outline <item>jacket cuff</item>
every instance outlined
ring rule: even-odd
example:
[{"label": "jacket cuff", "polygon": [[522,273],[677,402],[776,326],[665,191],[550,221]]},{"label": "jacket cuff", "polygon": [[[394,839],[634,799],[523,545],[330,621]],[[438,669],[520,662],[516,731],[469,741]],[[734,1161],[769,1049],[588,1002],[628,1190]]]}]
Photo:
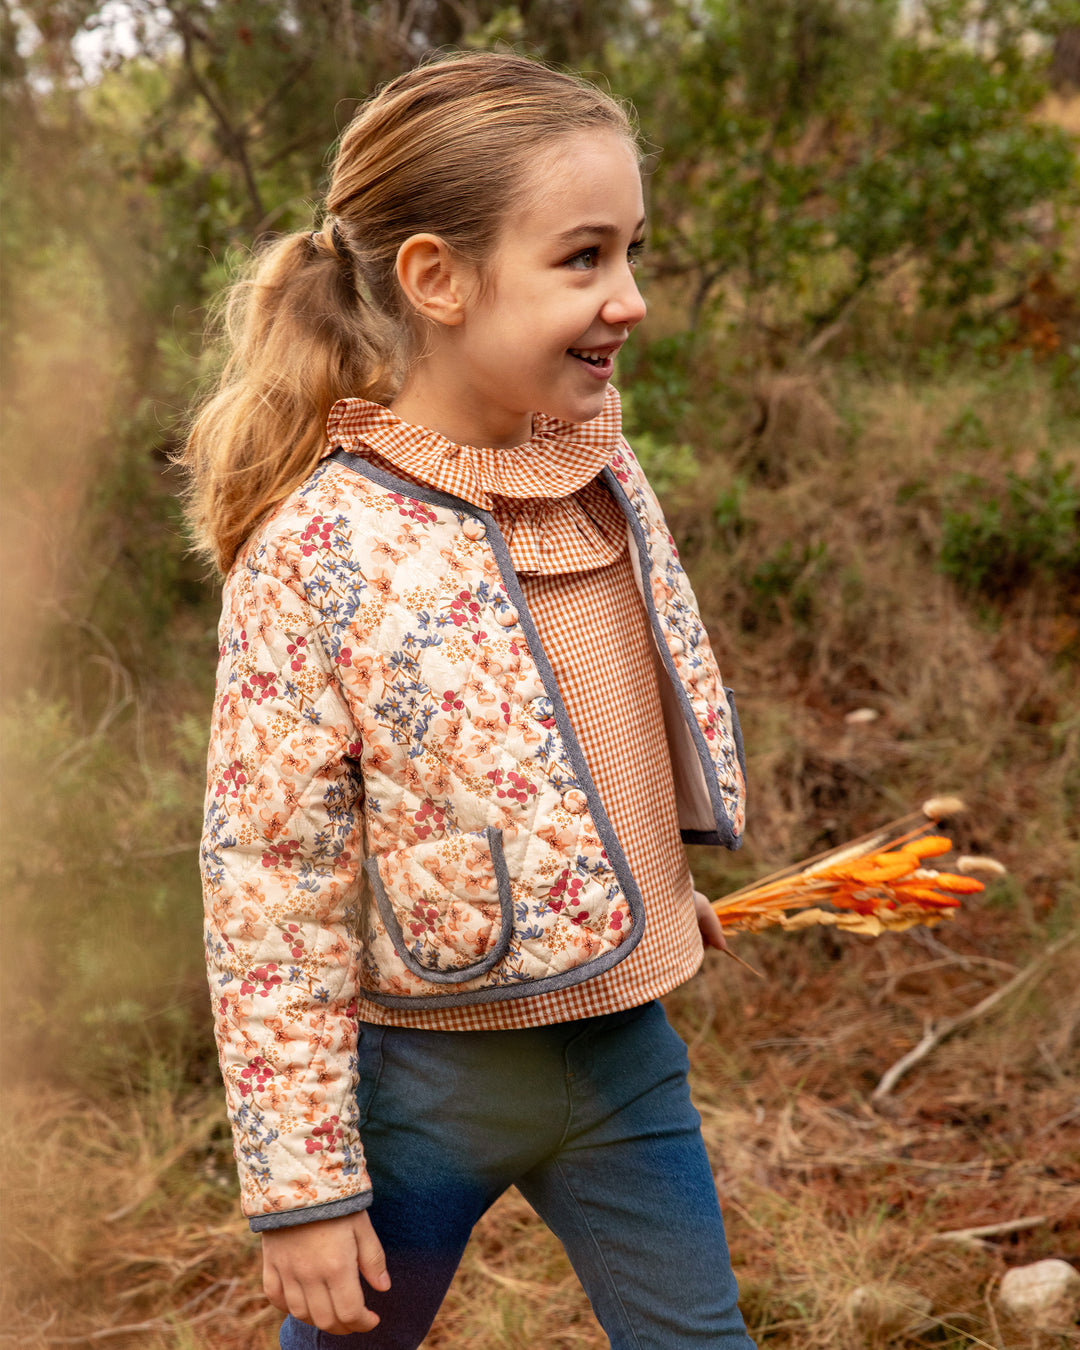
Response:
[{"label": "jacket cuff", "polygon": [[249,1228],[254,1232],[299,1225],[343,1216],[365,1210],[372,1204],[373,1192],[369,1190],[342,1199],[300,1209],[274,1212],[249,1218]]}]

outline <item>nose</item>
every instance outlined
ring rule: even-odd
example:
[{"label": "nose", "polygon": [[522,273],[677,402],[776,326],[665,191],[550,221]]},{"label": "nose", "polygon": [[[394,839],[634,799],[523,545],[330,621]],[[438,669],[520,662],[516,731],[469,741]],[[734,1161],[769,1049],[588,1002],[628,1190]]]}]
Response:
[{"label": "nose", "polygon": [[601,311],[601,318],[611,326],[633,328],[645,317],[647,306],[637,285],[633,270],[628,265],[622,272],[604,304]]}]

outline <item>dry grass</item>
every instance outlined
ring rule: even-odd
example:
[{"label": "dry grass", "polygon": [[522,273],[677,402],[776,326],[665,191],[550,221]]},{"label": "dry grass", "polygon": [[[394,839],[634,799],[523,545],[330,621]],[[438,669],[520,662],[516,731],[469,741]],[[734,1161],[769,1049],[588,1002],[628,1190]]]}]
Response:
[{"label": "dry grass", "polygon": [[[220,1106],[211,1093],[160,1091],[92,1107],[74,1095],[50,1095],[28,1088],[6,1098],[5,1124],[4,1325],[8,1340],[27,1350],[54,1344],[101,1344],[163,1348],[211,1344],[241,1348],[258,1344],[248,1333],[271,1322],[251,1282],[258,1242],[236,1222],[233,1171],[220,1169]],[[207,1325],[225,1330],[225,1338],[208,1343],[198,1338]]]},{"label": "dry grass", "polygon": [[[885,1068],[915,1041],[924,1023],[971,1005],[1004,976],[992,967],[963,968],[935,943],[885,941],[849,947],[792,983],[790,961],[783,961],[784,996],[768,991],[766,1016],[755,1010],[756,1036],[740,1049],[742,1076],[753,1100],[753,1115],[723,1093],[720,1068],[704,1043],[699,1051],[699,1094],[731,1226],[733,1248],[749,1272],[743,1291],[749,1315],[767,1344],[855,1349],[868,1343],[848,1326],[847,1303],[855,1286],[894,1281],[928,1297],[935,1315],[968,1333],[991,1339],[983,1295],[988,1280],[1014,1261],[1065,1252],[1079,1214],[1076,1202],[1077,1163],[1057,1133],[1080,1109],[1067,1073],[1067,1046],[1080,1014],[1075,988],[1080,958],[1063,955],[1045,984],[938,1051],[901,1083],[887,1115],[871,1111],[867,1095]],[[978,1251],[959,1251],[935,1238],[940,1232],[1040,1215],[1036,1226]],[[732,1022],[739,1012],[739,996],[765,1004],[739,971],[725,1000]],[[952,936],[951,946],[961,953],[981,946],[974,922]]]}]

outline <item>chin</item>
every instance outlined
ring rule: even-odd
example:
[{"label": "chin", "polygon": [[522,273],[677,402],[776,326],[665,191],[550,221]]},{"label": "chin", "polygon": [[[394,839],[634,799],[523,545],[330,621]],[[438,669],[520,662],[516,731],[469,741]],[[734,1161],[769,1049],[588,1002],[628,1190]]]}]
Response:
[{"label": "chin", "polygon": [[563,400],[553,400],[539,411],[559,420],[571,423],[584,423],[594,420],[604,409],[607,387],[605,383],[595,395],[584,399],[580,397]]},{"label": "chin", "polygon": [[602,413],[604,406],[604,401],[602,398],[587,412],[571,420],[581,423],[586,423],[596,419]]}]

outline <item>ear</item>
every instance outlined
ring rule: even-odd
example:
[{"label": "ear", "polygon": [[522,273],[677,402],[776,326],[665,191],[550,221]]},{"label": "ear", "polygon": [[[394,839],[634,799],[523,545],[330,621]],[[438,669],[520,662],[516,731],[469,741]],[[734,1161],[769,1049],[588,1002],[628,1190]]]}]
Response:
[{"label": "ear", "polygon": [[436,235],[424,233],[411,236],[399,247],[396,262],[396,276],[409,304],[419,314],[444,326],[459,326],[465,319],[465,303],[474,279],[469,268],[459,259],[455,258],[444,241]]}]

